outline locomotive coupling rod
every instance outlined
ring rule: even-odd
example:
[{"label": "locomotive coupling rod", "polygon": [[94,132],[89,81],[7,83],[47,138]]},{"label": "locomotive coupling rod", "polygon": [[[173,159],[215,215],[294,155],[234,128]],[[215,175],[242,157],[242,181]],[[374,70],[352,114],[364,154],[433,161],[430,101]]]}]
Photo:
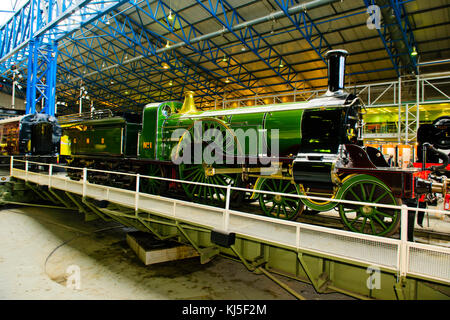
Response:
[{"label": "locomotive coupling rod", "polygon": [[258,173],[260,174],[264,172],[267,173],[272,173],[272,175],[279,174],[280,176],[282,172],[287,172],[287,169],[282,169],[279,167],[261,167],[247,168],[243,167],[239,168],[216,168],[209,167],[205,168],[205,174],[209,176],[212,176],[216,174],[220,174],[241,173]]}]

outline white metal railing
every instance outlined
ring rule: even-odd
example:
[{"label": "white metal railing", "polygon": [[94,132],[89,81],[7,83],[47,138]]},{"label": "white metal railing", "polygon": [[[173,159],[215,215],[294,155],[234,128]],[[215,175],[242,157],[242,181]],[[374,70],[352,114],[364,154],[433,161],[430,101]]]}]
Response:
[{"label": "white metal railing", "polygon": [[[137,217],[138,210],[149,211],[156,214],[206,226],[212,228],[232,232],[300,250],[305,250],[378,266],[394,270],[401,276],[412,274],[450,283],[450,248],[433,245],[418,244],[407,240],[408,211],[414,210],[439,215],[448,213],[442,210],[414,208],[403,205],[399,206],[352,201],[313,196],[308,196],[282,193],[195,182],[129,173],[82,168],[20,160],[11,157],[10,174],[17,178],[80,194],[84,197],[88,195],[93,198],[97,197],[126,206],[134,208]],[[306,198],[316,200],[396,209],[401,211],[401,226],[400,239],[388,238],[334,229],[247,213],[230,209],[231,190],[246,192],[253,192],[297,198]],[[140,185],[143,179],[157,180],[187,184],[191,184],[226,189],[225,208],[201,204],[140,192]],[[89,171],[108,174],[130,176],[136,179],[135,190],[121,189],[87,182]],[[55,174],[54,167],[82,171],[82,181],[71,180],[68,176]],[[48,166],[48,170],[37,172],[30,171],[30,164],[43,168]],[[19,163],[25,164],[22,170],[13,166]],[[436,265],[440,266],[437,270]]]}]

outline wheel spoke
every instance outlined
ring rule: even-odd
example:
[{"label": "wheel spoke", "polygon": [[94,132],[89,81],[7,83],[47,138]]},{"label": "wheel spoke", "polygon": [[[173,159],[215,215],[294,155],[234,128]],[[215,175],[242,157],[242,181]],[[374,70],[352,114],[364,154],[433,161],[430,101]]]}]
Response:
[{"label": "wheel spoke", "polygon": [[278,189],[275,179],[271,179],[270,181],[271,181],[273,187],[273,191],[276,192],[278,192],[279,189]]},{"label": "wheel spoke", "polygon": [[360,186],[362,194],[362,197],[363,201],[366,200],[366,192],[364,188],[364,184],[361,183]]},{"label": "wheel spoke", "polygon": [[382,215],[380,216],[392,218],[392,215],[391,215],[387,213],[385,213],[376,209],[374,209],[375,214]]},{"label": "wheel spoke", "polygon": [[[205,200],[207,197],[207,191],[208,187],[206,186],[202,186],[203,190],[203,195]],[[206,181],[205,177],[202,177],[202,181],[200,182],[205,183],[206,183]]]},{"label": "wheel spoke", "polygon": [[[365,207],[363,212],[363,206],[359,205],[345,207],[340,204],[339,209],[340,216],[344,225],[349,229],[353,231],[381,236],[391,235],[398,229],[399,225],[398,215],[396,211],[386,210],[383,208],[374,207],[373,210],[366,210],[373,213],[367,215]],[[355,200],[363,202],[371,202],[375,204],[382,204],[396,205],[396,201],[389,188],[382,183],[374,180],[356,181],[348,186],[347,190],[342,197],[343,200]],[[348,218],[354,211],[357,216],[354,218]],[[358,220],[361,224],[356,226]]]},{"label": "wheel spoke", "polygon": [[220,183],[217,183],[225,186],[227,185],[226,181],[224,181],[223,177],[221,177],[217,176],[217,181]]},{"label": "wheel spoke", "polygon": [[362,216],[361,213],[358,212],[355,218],[355,220],[354,218],[350,224],[351,227],[359,218],[360,217]]},{"label": "wheel spoke", "polygon": [[[282,219],[293,220],[299,213],[303,207],[303,203],[298,199],[294,199],[280,195],[270,195],[266,194],[260,198],[260,206],[266,215]],[[292,187],[292,185],[288,181],[281,179],[266,179],[261,185],[261,190],[270,192],[281,193],[298,194],[297,189]],[[269,209],[267,204],[270,200],[274,205]]]},{"label": "wheel spoke", "polygon": [[368,218],[366,217],[364,217],[363,223],[361,228],[360,231],[361,232],[363,233],[364,231],[365,226]]},{"label": "wheel spoke", "polygon": [[273,192],[275,192],[277,192],[273,190],[275,189],[273,189],[267,184],[266,186],[267,188],[268,189]]},{"label": "wheel spoke", "polygon": [[187,175],[182,177],[184,180],[187,180],[194,175],[198,173],[198,171],[194,170],[192,172]]},{"label": "wheel spoke", "polygon": [[371,230],[372,230],[372,234],[375,235],[376,233],[375,227],[373,223],[373,220],[370,220]]},{"label": "wheel spoke", "polygon": [[283,203],[282,208],[282,210],[287,218],[288,214],[285,206]]},{"label": "wheel spoke", "polygon": [[286,189],[290,186],[290,183],[286,183],[285,187],[281,190],[281,193],[285,193]]},{"label": "wheel spoke", "polygon": [[389,191],[385,191],[382,195],[372,202],[377,203],[389,193]]},{"label": "wheel spoke", "polygon": [[361,200],[352,189],[351,187],[349,190],[349,191],[357,200],[358,201],[363,202]]},{"label": "wheel spoke", "polygon": [[[190,185],[188,186],[192,186],[192,190],[191,192],[192,196],[195,196],[195,193],[198,188],[199,192],[201,188],[201,185],[195,184],[188,184]],[[197,182],[199,181],[194,181]],[[191,187],[187,187],[189,188]]]},{"label": "wheel spoke", "polygon": [[274,209],[276,205],[273,203],[272,202],[272,206],[268,213],[270,215]]},{"label": "wheel spoke", "polygon": [[372,200],[375,189],[375,186],[377,185],[373,184],[372,187],[368,200],[370,203]]},{"label": "wheel spoke", "polygon": [[375,215],[373,215],[373,217],[383,228],[385,231],[388,227]]},{"label": "wheel spoke", "polygon": [[[223,181],[221,181],[221,179],[215,176],[213,176],[215,184],[219,185],[223,185]],[[217,188],[222,195],[223,193],[224,198],[226,195],[226,193],[224,189],[219,187],[217,187]]]},{"label": "wheel spoke", "polygon": [[287,202],[286,203],[292,210],[292,211],[296,212],[294,211],[298,210]]}]

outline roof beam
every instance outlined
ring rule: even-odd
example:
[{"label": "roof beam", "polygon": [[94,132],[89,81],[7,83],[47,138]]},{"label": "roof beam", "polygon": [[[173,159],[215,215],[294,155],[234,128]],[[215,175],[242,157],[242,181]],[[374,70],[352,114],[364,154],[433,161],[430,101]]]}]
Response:
[{"label": "roof beam", "polygon": [[[408,19],[408,15],[404,6],[404,2],[409,2],[409,0],[364,0],[364,2],[368,8],[372,6],[377,6],[380,10],[383,20],[382,26],[376,28],[389,56],[398,76],[401,76],[401,69],[404,69],[408,73],[418,73],[416,58],[412,55],[413,49],[418,50],[414,37],[412,29]],[[401,64],[403,68],[399,68]]]},{"label": "roof beam", "polygon": [[[304,39],[308,42],[311,47],[317,54],[322,61],[327,65],[327,63],[325,55],[326,51],[333,49],[317,26],[307,13],[306,9],[296,13],[290,13],[289,6],[293,4],[293,0],[274,0],[277,4],[282,10],[291,23],[295,26],[296,30],[300,32]],[[329,4],[335,1],[328,1]]]}]

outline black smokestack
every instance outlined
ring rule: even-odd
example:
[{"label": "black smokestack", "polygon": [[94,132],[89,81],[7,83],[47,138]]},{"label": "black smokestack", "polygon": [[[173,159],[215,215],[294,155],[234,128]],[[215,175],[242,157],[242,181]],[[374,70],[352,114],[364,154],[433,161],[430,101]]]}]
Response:
[{"label": "black smokestack", "polygon": [[342,94],[344,89],[345,79],[345,61],[348,54],[347,50],[338,49],[340,50],[332,50],[327,52],[326,57],[328,60],[328,90],[327,95],[331,95]]}]

